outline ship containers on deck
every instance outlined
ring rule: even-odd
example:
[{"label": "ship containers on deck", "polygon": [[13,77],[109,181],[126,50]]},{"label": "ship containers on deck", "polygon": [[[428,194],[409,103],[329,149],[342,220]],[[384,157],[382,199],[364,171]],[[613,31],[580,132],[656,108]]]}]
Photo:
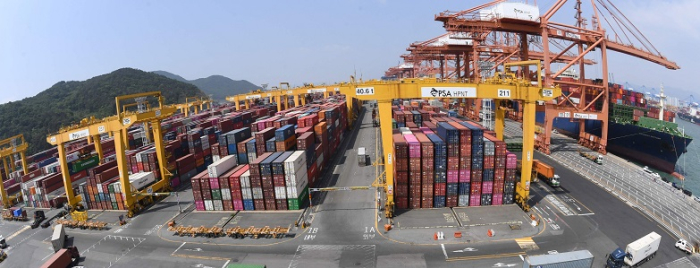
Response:
[{"label": "ship containers on deck", "polygon": [[[282,155],[283,153],[279,152],[275,152],[269,157],[264,160],[260,165],[261,169],[261,183],[263,195],[262,201],[264,202],[264,206],[265,210],[275,210],[276,208],[274,194],[274,186],[272,176],[272,162]],[[258,208],[258,204],[256,204],[256,209]]]},{"label": "ship containers on deck", "polygon": [[432,208],[433,204],[433,200],[434,168],[434,157],[435,155],[433,143],[425,134],[419,133],[415,133],[416,139],[420,142],[421,148],[421,165],[422,167],[420,179],[421,185],[421,190],[420,194],[421,200],[421,208]]},{"label": "ship containers on deck", "polygon": [[408,203],[410,208],[420,208],[421,200],[420,196],[421,188],[421,144],[413,134],[405,134],[404,137],[408,145],[409,155],[409,162],[408,185],[408,195],[407,195],[409,199]]}]

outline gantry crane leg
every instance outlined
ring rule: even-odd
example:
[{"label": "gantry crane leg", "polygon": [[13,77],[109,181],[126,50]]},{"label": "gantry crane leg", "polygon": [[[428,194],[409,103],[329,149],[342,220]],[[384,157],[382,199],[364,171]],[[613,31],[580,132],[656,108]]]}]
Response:
[{"label": "gantry crane leg", "polygon": [[[2,200],[3,205],[5,208],[9,208],[11,205],[11,204],[6,191],[4,188],[4,183],[0,182],[0,189]],[[7,161],[5,157],[2,157],[2,160],[6,176],[9,178],[9,174],[10,174],[8,167]]]},{"label": "gantry crane leg", "polygon": [[521,206],[524,211],[529,211],[530,207],[528,203],[530,184],[532,173],[532,165],[534,146],[534,138],[532,138],[535,132],[535,123],[536,103],[533,101],[523,101],[523,154],[521,174],[521,179],[516,188],[516,202]]},{"label": "gantry crane leg", "polygon": [[505,119],[505,109],[503,104],[506,101],[500,100],[498,101],[497,102],[496,109],[495,113],[496,113],[495,127],[494,129],[499,140],[503,140],[504,129]]},{"label": "gantry crane leg", "polygon": [[392,104],[390,100],[380,100],[378,103],[378,110],[380,122],[381,138],[384,160],[385,165],[384,166],[386,179],[385,186],[386,196],[387,198],[385,206],[385,216],[388,218],[392,218],[394,214],[394,168],[393,163],[395,158],[394,154],[393,137],[391,119],[392,121],[392,109],[391,111]]},{"label": "gantry crane leg", "polygon": [[[70,186],[72,182],[70,176],[66,156],[66,152],[65,148],[63,144],[58,144],[57,147],[59,157],[59,161],[62,173],[63,183],[64,186]],[[79,196],[75,196],[73,192],[73,187],[64,187],[66,192],[67,202],[71,208],[75,208],[77,204],[81,201]],[[115,139],[115,145],[118,143]]]}]

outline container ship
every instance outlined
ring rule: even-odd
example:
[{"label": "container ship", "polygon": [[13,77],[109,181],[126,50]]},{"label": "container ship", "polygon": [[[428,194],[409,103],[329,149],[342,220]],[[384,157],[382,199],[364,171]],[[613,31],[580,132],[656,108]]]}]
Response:
[{"label": "container ship", "polygon": [[681,109],[677,114],[678,118],[693,123],[697,125],[700,125],[700,112],[698,111],[693,107],[688,107]]},{"label": "container ship", "polygon": [[[671,111],[664,111],[663,106],[663,100],[659,107],[650,105],[644,97],[643,93],[627,89],[618,84],[609,84],[609,119],[607,149],[611,153],[670,174],[674,174],[676,163],[682,154],[686,152],[686,148],[692,141],[692,137],[684,134],[674,121],[676,114]],[[553,123],[553,127],[563,134],[577,138],[579,134],[579,121],[566,118],[556,118]],[[577,119],[585,121],[586,131],[585,135],[601,136],[601,121],[593,120]],[[539,124],[543,123],[545,116],[544,111],[537,111],[537,120]],[[586,99],[595,98],[596,92],[586,92]],[[602,101],[595,104],[594,110],[602,108]]]}]

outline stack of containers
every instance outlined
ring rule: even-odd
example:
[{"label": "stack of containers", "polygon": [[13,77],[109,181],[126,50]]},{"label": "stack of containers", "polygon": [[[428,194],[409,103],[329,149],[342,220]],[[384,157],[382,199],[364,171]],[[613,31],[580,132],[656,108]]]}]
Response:
[{"label": "stack of containers", "polygon": [[243,141],[237,143],[238,159],[238,164],[241,165],[248,164],[249,162],[248,154],[247,145],[250,141],[254,140],[254,136],[249,138]]},{"label": "stack of containers", "polygon": [[492,205],[503,205],[503,197],[505,181],[505,174],[507,159],[507,153],[506,146],[505,142],[497,139],[497,138],[490,135],[485,135],[485,137],[494,143],[495,150],[494,173],[494,183],[493,198]]},{"label": "stack of containers", "polygon": [[274,136],[272,139],[266,140],[265,145],[265,152],[276,152],[276,140]]},{"label": "stack of containers", "polygon": [[272,154],[260,163],[261,182],[262,192],[262,199],[256,200],[255,203],[256,210],[275,210],[276,208],[275,200],[274,185],[272,177],[272,163],[279,157],[284,153],[280,152],[272,153]]},{"label": "stack of containers", "polygon": [[284,162],[284,181],[286,186],[287,206],[289,210],[297,210],[302,208],[308,198],[308,174],[306,171],[306,157],[304,151],[296,151],[288,157]]},{"label": "stack of containers", "polygon": [[[212,197],[212,202],[213,210],[218,211],[225,210],[224,204],[224,200],[231,201],[229,183],[227,177],[224,177],[225,173],[237,165],[237,157],[234,155],[229,155],[222,158],[218,161],[213,163],[207,167],[209,183],[211,187]],[[226,195],[227,199],[223,199]],[[227,206],[225,207],[229,208],[231,207]]]},{"label": "stack of containers", "polygon": [[248,141],[246,144],[246,149],[247,153],[248,163],[250,163],[256,159],[258,154],[257,153],[257,149],[256,144],[257,140],[256,138],[252,138],[254,139]]},{"label": "stack of containers", "polygon": [[514,195],[516,182],[517,162],[517,158],[515,154],[508,152],[506,156],[506,163],[505,178],[503,198],[503,204],[513,204],[514,200]]},{"label": "stack of containers", "polygon": [[264,210],[264,203],[261,177],[261,170],[262,162],[264,161],[272,155],[272,153],[263,153],[263,154],[258,156],[258,157],[255,161],[251,162],[249,171],[251,172],[249,177],[251,190],[252,190],[252,197],[255,210]]},{"label": "stack of containers", "polygon": [[211,200],[211,192],[209,188],[209,184],[207,181],[206,186],[202,186],[201,180],[207,175],[207,171],[203,171],[191,178],[191,183],[194,200],[195,202],[195,206],[198,211],[202,211],[207,210],[204,199]]},{"label": "stack of containers", "polygon": [[436,134],[433,133],[425,135],[433,142],[434,152],[434,164],[433,195],[433,208],[440,208],[445,206],[446,198],[446,183],[447,161],[447,144]]},{"label": "stack of containers", "polygon": [[438,122],[438,134],[443,140],[447,142],[447,162],[446,185],[446,194],[445,192],[446,200],[445,205],[448,207],[455,207],[458,205],[459,169],[459,146],[460,138],[458,130],[447,122]]},{"label": "stack of containers", "polygon": [[469,129],[471,133],[471,151],[472,155],[471,160],[471,170],[470,183],[469,206],[480,206],[481,204],[483,170],[484,152],[483,129],[468,122],[460,122],[460,124]]},{"label": "stack of containers", "polygon": [[[236,157],[237,164],[240,161],[238,151],[238,143],[248,139],[251,137],[251,130],[247,126],[243,128],[237,129],[227,133],[221,135],[225,137],[225,138],[228,150],[228,155]],[[220,145],[222,141],[221,138],[219,141]]]},{"label": "stack of containers", "polygon": [[[424,133],[415,133],[414,135],[420,144],[421,158],[421,172],[419,177],[420,183],[420,199],[421,197],[420,206],[422,208],[431,208],[433,205],[433,200],[434,168],[434,146],[430,139]],[[414,181],[414,177],[411,177],[411,181]]]},{"label": "stack of containers", "polygon": [[482,139],[484,143],[483,177],[482,188],[481,205],[484,206],[491,205],[493,196],[495,165],[495,144],[490,140],[485,137]]},{"label": "stack of containers", "polygon": [[[231,206],[232,210],[245,210],[243,200],[243,195],[241,179],[242,175],[249,170],[249,165],[241,165],[237,167],[237,168],[230,172],[230,174],[227,178],[229,182],[231,201]],[[251,189],[248,186],[248,191]]]},{"label": "stack of containers", "polygon": [[404,137],[408,145],[409,160],[408,187],[409,207],[413,209],[420,208],[421,206],[421,145],[417,138],[416,138],[414,134],[405,134]]},{"label": "stack of containers", "polygon": [[398,209],[406,209],[409,207],[408,202],[408,183],[409,161],[408,143],[402,134],[394,134],[393,137],[396,160],[395,171],[394,190],[395,204]]},{"label": "stack of containers", "polygon": [[267,144],[270,139],[274,139],[275,133],[275,129],[273,128],[267,128],[255,133],[256,147],[254,151],[255,151],[258,156],[264,154],[265,152],[269,152],[267,146]]},{"label": "stack of containers", "polygon": [[459,184],[458,191],[458,206],[462,207],[469,206],[470,181],[471,173],[471,159],[472,155],[471,144],[472,144],[471,137],[471,133],[470,129],[456,122],[450,122],[450,125],[456,128],[459,132],[459,171],[458,180]]},{"label": "stack of containers", "polygon": [[293,150],[296,145],[296,137],[295,132],[294,125],[286,125],[281,127],[275,131],[276,149],[277,152],[281,152]]},{"label": "stack of containers", "polygon": [[286,187],[284,164],[287,159],[295,152],[284,152],[272,162],[273,185],[274,187],[274,203],[277,210],[287,210],[288,206],[287,202]]},{"label": "stack of containers", "polygon": [[252,165],[248,165],[249,169],[242,174],[240,176],[241,195],[243,199],[243,204],[244,210],[255,210],[254,203],[253,194],[251,180],[251,170],[253,170]]}]

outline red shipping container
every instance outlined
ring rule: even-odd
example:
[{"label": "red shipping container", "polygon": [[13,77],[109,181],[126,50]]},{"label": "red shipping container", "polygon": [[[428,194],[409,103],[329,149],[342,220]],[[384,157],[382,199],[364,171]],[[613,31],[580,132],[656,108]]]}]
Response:
[{"label": "red shipping container", "polygon": [[421,180],[423,184],[432,184],[434,180],[434,172],[430,171],[425,171],[425,169],[422,173]]},{"label": "red shipping container", "polygon": [[223,208],[224,211],[232,211],[234,210],[232,201],[230,200],[222,200]]},{"label": "red shipping container", "polygon": [[481,182],[483,178],[483,171],[481,170],[471,170],[471,176],[470,180],[473,182]]},{"label": "red shipping container", "polygon": [[409,186],[409,197],[418,197],[420,200],[421,192],[421,184],[419,183],[417,184],[413,184]]},{"label": "red shipping container", "polygon": [[415,171],[420,172],[421,168],[421,158],[409,158],[408,160],[409,170],[411,171]]},{"label": "red shipping container", "polygon": [[286,199],[277,199],[275,200],[276,204],[276,209],[279,210],[288,210],[288,206],[287,201]]},{"label": "red shipping container", "polygon": [[503,203],[503,193],[494,193],[492,199],[492,205],[502,205]]},{"label": "red shipping container", "polygon": [[493,187],[493,192],[494,194],[499,193],[503,193],[504,191],[504,182],[500,181],[502,182],[494,182]]},{"label": "red shipping container", "polygon": [[285,187],[285,175],[273,175],[273,183],[274,187]]},{"label": "red shipping container", "polygon": [[417,209],[421,207],[421,198],[419,197],[409,197],[409,207],[412,209]]},{"label": "red shipping container", "polygon": [[237,200],[242,199],[242,190],[240,189],[231,189],[231,199],[233,200]]},{"label": "red shipping container", "polygon": [[396,164],[395,167],[397,171],[408,171],[409,167],[408,168],[408,163],[409,159],[407,158],[398,158],[396,159],[395,160]]},{"label": "red shipping container", "polygon": [[447,170],[459,170],[460,168],[459,162],[459,158],[457,157],[447,157]]},{"label": "red shipping container", "polygon": [[437,196],[445,196],[446,192],[446,183],[435,183],[433,184],[434,190],[434,195]]},{"label": "red shipping container", "polygon": [[458,205],[458,196],[447,196],[446,199],[446,207],[450,207],[450,208],[459,206]]},{"label": "red shipping container", "polygon": [[395,187],[395,196],[400,197],[407,197],[408,195],[408,184],[396,184]]},{"label": "red shipping container", "polygon": [[433,198],[431,197],[425,197],[425,196],[421,198],[421,208],[432,208],[433,206]]},{"label": "red shipping container", "polygon": [[447,173],[447,183],[458,183],[459,181],[459,170],[449,170],[448,168]]},{"label": "red shipping container", "polygon": [[430,171],[434,170],[434,158],[432,157],[423,157],[422,159],[421,157],[423,170],[430,170]]},{"label": "red shipping container", "polygon": [[395,150],[395,155],[397,159],[406,158],[408,158],[408,145],[404,137],[400,134],[394,134],[393,137],[394,146]]},{"label": "red shipping container", "polygon": [[481,192],[482,183],[480,182],[471,182],[470,193],[470,195],[475,196],[481,196],[482,190]]},{"label": "red shipping container", "polygon": [[397,171],[396,174],[396,180],[395,178],[396,183],[403,184],[408,184],[409,181],[408,176],[409,178],[408,172],[404,171]]},{"label": "red shipping container", "polygon": [[408,201],[408,197],[397,197],[396,200],[396,207],[399,209],[407,209],[409,208]]},{"label": "red shipping container", "polygon": [[254,200],[254,206],[255,210],[266,210],[265,207],[265,201],[261,199],[257,199],[259,200]]},{"label": "red shipping container", "polygon": [[265,210],[277,210],[276,205],[276,200],[274,199],[266,199],[264,202],[265,206]]},{"label": "red shipping container", "polygon": [[426,135],[422,133],[413,133],[420,144],[421,156],[424,159],[428,158],[432,159],[434,156],[434,145]]},{"label": "red shipping container", "polygon": [[470,177],[471,173],[469,169],[460,169],[459,171],[459,175],[458,182],[462,183],[469,182],[470,182]]},{"label": "red shipping container", "polygon": [[482,186],[481,193],[484,194],[489,194],[493,193],[493,185],[494,187],[493,181],[484,181],[482,182]]}]

